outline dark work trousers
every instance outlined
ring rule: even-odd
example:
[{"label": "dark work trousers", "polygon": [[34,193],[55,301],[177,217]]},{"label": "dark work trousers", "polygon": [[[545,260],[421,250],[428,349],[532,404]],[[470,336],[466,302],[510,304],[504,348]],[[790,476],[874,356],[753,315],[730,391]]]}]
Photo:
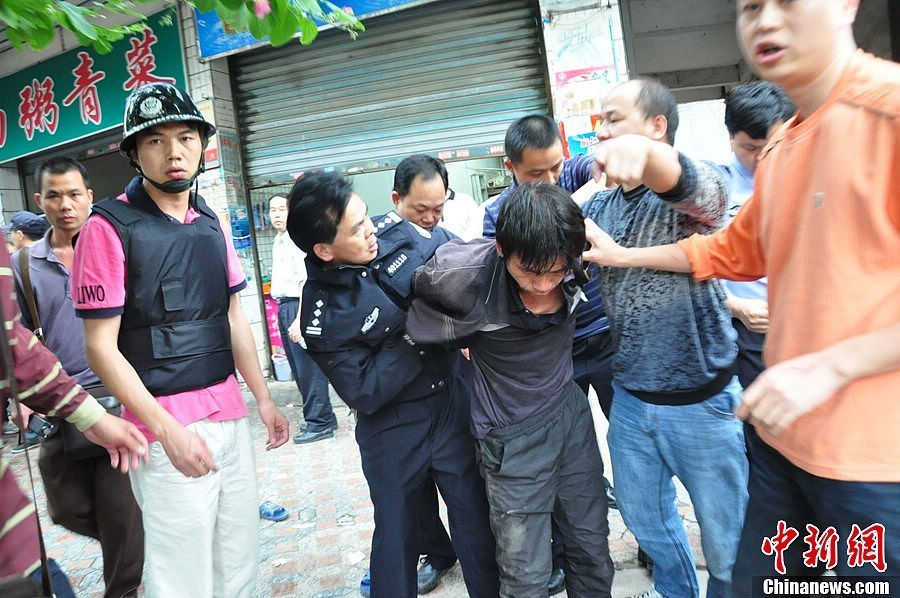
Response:
[{"label": "dark work trousers", "polygon": [[[764,577],[780,577],[775,568],[775,553],[765,554],[761,549],[765,538],[775,539],[779,532],[779,522],[799,533],[783,552],[784,566],[788,576],[817,576],[825,571],[820,561],[813,568],[804,564],[803,553],[810,548],[804,538],[809,535],[808,524],[818,527],[820,542],[828,526],[834,526],[837,536],[835,573],[839,576],[895,576],[900,567],[900,483],[850,482],[819,477],[800,469],[758,437],[753,426],[745,423],[744,430],[749,460],[749,502],[732,576],[732,586],[736,596],[748,598],[764,595],[763,589]],[[871,562],[860,562],[858,567],[847,566],[851,553],[866,557],[876,557],[878,543],[873,541],[876,535],[870,526],[880,526],[883,531],[880,546],[886,571],[880,573]],[[891,595],[896,595],[896,577],[892,577]],[[858,526],[857,534],[853,535],[854,525]]]},{"label": "dark work trousers", "polygon": [[371,415],[359,413],[356,430],[356,439],[360,449],[363,472],[367,480],[374,509],[375,530],[373,534],[370,567],[372,598],[414,598],[417,594],[417,565],[422,543],[420,519],[428,485],[437,486],[446,503],[453,548],[458,555],[469,595],[474,598],[496,597],[498,593],[498,573],[495,560],[495,543],[490,527],[484,483],[477,471],[474,441],[469,431],[468,397],[465,393],[445,389],[422,399],[388,405]]},{"label": "dark work trousers", "polygon": [[607,331],[584,338],[574,341],[572,351],[575,382],[587,396],[589,387],[593,387],[597,395],[599,404],[605,416],[609,420],[613,394],[612,384],[613,362],[615,356],[616,346],[611,332]]},{"label": "dark work trousers", "polygon": [[457,559],[451,540],[439,516],[439,506],[437,490],[435,484],[426,484],[421,507],[420,520],[421,545],[419,550],[421,554],[425,555],[434,568],[441,570],[447,569],[453,566]]},{"label": "dark work trousers", "polygon": [[[436,568],[442,570],[452,567],[458,561],[450,538],[440,518],[437,488],[431,484],[426,486],[420,514],[420,531],[421,537],[420,554],[425,555],[430,563]],[[454,383],[453,392],[461,392],[466,393],[471,383],[471,364],[460,355],[453,369]],[[470,417],[470,405],[466,402],[462,402],[458,404],[460,410],[465,412],[465,419],[468,423]]]},{"label": "dark work trousers", "polygon": [[557,527],[564,543],[563,567],[566,573],[566,589],[570,598],[598,598],[610,596],[613,568],[608,545],[607,499],[602,478],[603,468],[587,398],[573,381],[563,390],[563,394],[550,409],[508,427],[493,430],[478,443],[480,467],[486,481],[492,528],[497,540],[497,561],[500,568],[501,594],[504,598],[547,597],[547,583],[551,570],[551,520]]},{"label": "dark work trousers", "polygon": [[745,390],[758,376],[765,369],[762,353],[766,335],[750,331],[738,318],[733,318],[732,322],[737,334],[738,355],[736,362],[738,379]]},{"label": "dark work trousers", "polygon": [[76,460],[65,457],[59,433],[41,442],[39,466],[47,497],[49,517],[56,523],[75,533],[99,540],[103,557],[103,575],[106,588],[104,596],[108,598],[137,595],[137,589],[141,582],[144,559],[144,537],[141,512],[133,496],[128,476],[111,467],[108,455]]},{"label": "dark work trousers", "polygon": [[304,419],[307,424],[306,432],[315,433],[324,431],[335,425],[337,420],[330,401],[327,378],[301,345],[292,341],[288,334],[288,329],[296,318],[299,307],[299,299],[286,299],[279,302],[278,313],[279,329],[291,371],[302,398]]},{"label": "dark work trousers", "polygon": [[[616,346],[611,333],[607,331],[574,341],[572,354],[573,358],[574,380],[585,395],[589,394],[589,388],[593,387],[598,398],[598,402],[605,417],[609,420],[611,410],[613,394],[612,384],[613,364]],[[553,553],[553,565],[554,569],[561,567],[561,558],[564,551],[564,546],[555,527],[552,531]]]}]

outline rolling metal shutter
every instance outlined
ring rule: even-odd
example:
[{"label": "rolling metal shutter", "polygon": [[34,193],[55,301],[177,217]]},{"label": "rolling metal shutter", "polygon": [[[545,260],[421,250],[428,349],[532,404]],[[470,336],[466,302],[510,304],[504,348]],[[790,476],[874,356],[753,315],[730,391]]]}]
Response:
[{"label": "rolling metal shutter", "polygon": [[401,158],[412,153],[437,153],[453,151],[452,158],[497,153],[510,121],[525,114],[548,111],[541,40],[535,3],[529,0],[477,1],[441,0],[366,21],[367,30],[355,42],[339,30],[324,32],[309,48],[295,44],[231,57],[246,171],[251,189],[292,181],[291,173],[330,166],[346,172],[391,168]]}]

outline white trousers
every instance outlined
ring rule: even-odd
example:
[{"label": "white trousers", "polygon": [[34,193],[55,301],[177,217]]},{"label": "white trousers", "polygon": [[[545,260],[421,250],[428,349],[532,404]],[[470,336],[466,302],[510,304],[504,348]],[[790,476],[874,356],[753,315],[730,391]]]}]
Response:
[{"label": "white trousers", "polygon": [[144,585],[146,598],[239,598],[252,596],[259,554],[258,526],[259,522],[257,484],[253,446],[247,418],[222,422],[215,422],[205,419],[186,426],[205,440],[220,470],[198,478],[189,478],[174,468],[159,441],[150,444],[150,461],[129,474],[134,495],[142,511],[145,539]]}]

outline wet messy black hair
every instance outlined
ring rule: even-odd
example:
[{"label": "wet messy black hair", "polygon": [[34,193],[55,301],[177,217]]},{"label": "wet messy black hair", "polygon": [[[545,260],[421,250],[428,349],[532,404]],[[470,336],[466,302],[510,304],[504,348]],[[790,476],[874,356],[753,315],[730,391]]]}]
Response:
[{"label": "wet messy black hair", "polygon": [[562,258],[568,270],[573,269],[585,246],[585,233],[584,218],[580,209],[567,192],[558,186],[542,182],[523,184],[512,190],[501,206],[497,221],[496,240],[506,257],[516,256],[524,270],[537,274],[542,274],[550,270],[558,259]]}]

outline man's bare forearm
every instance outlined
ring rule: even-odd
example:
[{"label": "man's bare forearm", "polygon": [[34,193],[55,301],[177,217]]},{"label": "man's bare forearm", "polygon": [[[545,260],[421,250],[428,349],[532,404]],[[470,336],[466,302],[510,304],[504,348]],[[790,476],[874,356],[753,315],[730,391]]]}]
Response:
[{"label": "man's bare forearm", "polygon": [[146,388],[134,368],[119,350],[116,342],[119,326],[119,316],[114,318],[84,319],[86,357],[91,368],[120,402],[144,424],[157,439],[167,439],[170,430],[180,425],[156,400]]},{"label": "man's bare forearm", "polygon": [[692,268],[686,253],[677,244],[670,244],[652,247],[625,248],[622,254],[623,264],[619,267],[646,268],[683,273],[692,273]]},{"label": "man's bare forearm", "polygon": [[255,342],[250,326],[240,307],[238,295],[234,293],[231,297],[228,316],[231,329],[231,345],[236,367],[243,378],[258,404],[270,400],[272,400],[258,360]]},{"label": "man's bare forearm", "polygon": [[834,370],[838,372],[847,383],[857,379],[900,369],[900,321],[883,329],[852,337],[830,346],[822,351],[822,356],[831,363]]}]

